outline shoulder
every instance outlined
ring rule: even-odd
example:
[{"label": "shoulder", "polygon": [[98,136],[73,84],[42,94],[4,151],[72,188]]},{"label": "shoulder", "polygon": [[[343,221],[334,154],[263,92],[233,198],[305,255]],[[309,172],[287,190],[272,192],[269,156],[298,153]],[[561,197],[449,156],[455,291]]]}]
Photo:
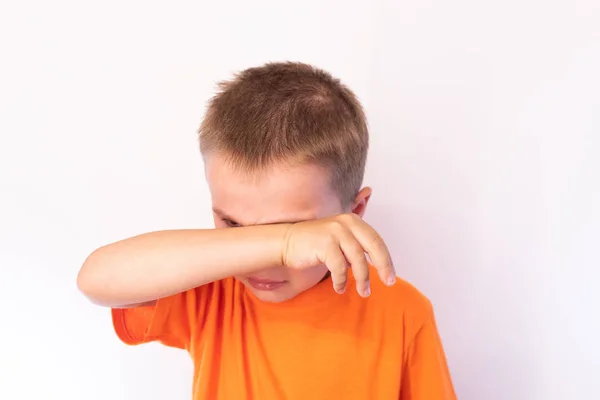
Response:
[{"label": "shoulder", "polygon": [[432,309],[430,300],[418,289],[414,285],[399,277],[397,277],[396,282],[393,286],[389,287],[385,285],[380,281],[374,284],[373,291],[378,293],[390,301],[399,302],[405,306],[415,309],[415,311],[428,312]]},{"label": "shoulder", "polygon": [[239,285],[234,278],[229,278],[213,282],[173,295],[160,299],[156,303],[155,308],[161,309],[165,309],[170,312],[176,312],[179,310],[186,313],[190,316],[207,313],[207,311],[216,310],[222,307],[238,295],[239,289]]},{"label": "shoulder", "polygon": [[[384,310],[388,314],[402,315],[405,318],[409,318],[417,320],[425,320],[429,318],[433,315],[433,308],[431,302],[424,294],[409,282],[397,276],[395,285],[387,286],[379,279],[378,274],[375,268],[371,266],[370,273],[371,294],[368,300],[369,308],[375,308],[379,310]],[[351,282],[348,286],[354,285],[354,278],[351,272],[349,278]],[[359,298],[355,291],[351,291],[351,297]],[[361,300],[360,305],[365,303]]]},{"label": "shoulder", "polygon": [[419,290],[409,282],[401,278],[397,277],[396,283],[390,287],[386,286],[378,279],[371,279],[372,291],[372,300],[376,306],[385,311],[388,317],[401,318],[405,325],[421,326],[433,317],[433,307],[429,299]]},{"label": "shoulder", "polygon": [[397,277],[395,285],[389,286],[385,285],[379,278],[376,269],[371,269],[371,295],[367,298],[361,298],[355,290],[346,290],[346,312],[353,315],[359,315],[364,327],[372,337],[377,337],[384,341],[387,346],[402,346],[401,351],[405,351],[424,326],[434,319],[432,303],[424,294],[409,282],[401,278]]}]

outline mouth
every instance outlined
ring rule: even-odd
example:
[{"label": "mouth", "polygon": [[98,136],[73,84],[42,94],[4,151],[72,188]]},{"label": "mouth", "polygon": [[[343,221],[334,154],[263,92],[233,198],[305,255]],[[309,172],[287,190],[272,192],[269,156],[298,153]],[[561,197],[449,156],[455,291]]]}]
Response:
[{"label": "mouth", "polygon": [[252,277],[248,277],[247,280],[248,284],[257,290],[264,291],[272,291],[277,289],[281,287],[287,283],[287,281],[279,281],[275,280],[263,279]]}]

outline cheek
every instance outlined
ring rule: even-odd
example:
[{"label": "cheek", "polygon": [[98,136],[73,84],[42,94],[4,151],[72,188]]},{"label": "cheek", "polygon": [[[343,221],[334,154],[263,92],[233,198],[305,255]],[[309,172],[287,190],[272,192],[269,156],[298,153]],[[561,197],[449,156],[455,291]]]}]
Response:
[{"label": "cheek", "polygon": [[293,286],[297,289],[302,291],[314,286],[321,281],[327,272],[327,269],[324,265],[311,268],[304,270],[292,270],[290,274],[289,279]]},{"label": "cheek", "polygon": [[215,228],[224,228],[228,227],[226,223],[220,218],[215,215],[213,215],[213,219]]}]

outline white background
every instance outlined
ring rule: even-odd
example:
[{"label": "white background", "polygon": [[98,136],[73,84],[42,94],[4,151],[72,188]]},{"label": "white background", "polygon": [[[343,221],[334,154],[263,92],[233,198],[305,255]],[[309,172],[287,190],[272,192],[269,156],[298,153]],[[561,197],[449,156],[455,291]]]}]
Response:
[{"label": "white background", "polygon": [[102,244],[146,231],[173,228],[211,227],[209,204],[195,133],[215,82],[240,69],[270,61],[299,60],[321,66],[343,79],[361,97],[370,118],[372,145],[366,181],[375,191],[367,217],[391,244],[400,275],[417,286],[434,302],[458,396],[466,400],[549,400],[600,398],[599,292],[600,274],[600,4],[596,1],[416,1],[202,1],[156,3],[123,1],[85,2],[58,0],[50,2],[5,1],[0,4],[0,399],[190,399],[192,369],[187,354],[153,345],[130,348],[120,344],[113,333],[108,311],[90,305],[75,289],[75,275],[87,255]]}]

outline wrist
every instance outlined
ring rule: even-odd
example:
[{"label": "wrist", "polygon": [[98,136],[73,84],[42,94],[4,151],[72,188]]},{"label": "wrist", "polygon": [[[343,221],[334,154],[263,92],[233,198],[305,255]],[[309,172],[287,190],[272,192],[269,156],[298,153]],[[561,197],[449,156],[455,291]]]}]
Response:
[{"label": "wrist", "polygon": [[[285,257],[285,253],[287,245],[287,237],[291,227],[294,224],[286,223],[276,224],[260,225],[238,228],[224,229],[238,238],[234,241],[242,245],[236,251],[241,251],[247,258],[242,263],[253,269],[262,269],[266,268],[284,266]],[[234,249],[229,250],[234,251]]]}]

